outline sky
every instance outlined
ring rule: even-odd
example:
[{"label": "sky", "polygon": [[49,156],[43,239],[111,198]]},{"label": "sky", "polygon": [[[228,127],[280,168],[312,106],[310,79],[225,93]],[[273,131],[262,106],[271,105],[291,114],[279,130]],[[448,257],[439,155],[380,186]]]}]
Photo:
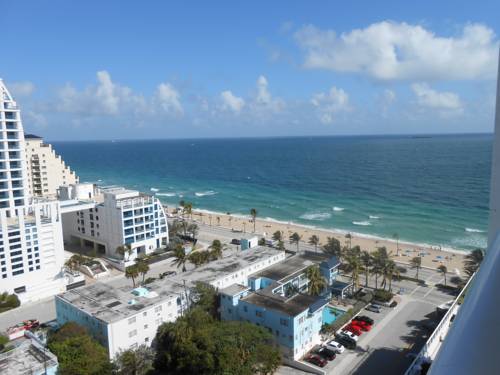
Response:
[{"label": "sky", "polygon": [[21,107],[24,130],[50,140],[143,139],[172,138],[392,134],[467,133],[491,132],[493,128],[497,68],[500,40],[500,2],[496,1],[293,1],[127,1],[0,0],[0,26],[3,44],[0,54],[0,75]]}]

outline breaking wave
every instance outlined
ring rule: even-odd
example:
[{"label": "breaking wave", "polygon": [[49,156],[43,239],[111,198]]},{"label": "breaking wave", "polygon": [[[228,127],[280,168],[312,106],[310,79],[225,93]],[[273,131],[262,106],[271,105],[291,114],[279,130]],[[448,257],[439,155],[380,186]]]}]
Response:
[{"label": "breaking wave", "polygon": [[467,232],[476,233],[483,233],[486,231],[482,230],[473,228],[465,228],[466,233]]},{"label": "breaking wave", "polygon": [[195,196],[199,197],[210,196],[217,194],[218,193],[212,190],[208,190],[210,191],[200,192],[195,192]]},{"label": "breaking wave", "polygon": [[333,209],[333,211],[337,212],[341,212],[345,210],[343,209],[345,208],[339,207],[334,206]]},{"label": "breaking wave", "polygon": [[300,216],[300,218],[307,220],[309,220],[322,221],[330,218],[332,214],[328,213],[307,213]]},{"label": "breaking wave", "polygon": [[363,226],[371,226],[372,224],[368,221],[352,221],[353,226],[354,225]]}]

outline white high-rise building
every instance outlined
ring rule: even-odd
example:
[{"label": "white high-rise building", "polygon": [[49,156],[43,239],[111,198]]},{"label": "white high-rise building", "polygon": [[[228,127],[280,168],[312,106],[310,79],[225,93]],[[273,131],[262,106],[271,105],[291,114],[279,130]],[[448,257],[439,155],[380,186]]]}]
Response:
[{"label": "white high-rise building", "polygon": [[26,166],[24,151],[24,136],[20,111],[4,83],[0,79],[0,242],[0,292],[16,293],[22,302],[39,299],[65,291],[66,280],[62,271],[64,255],[60,207],[58,200],[34,200],[29,194],[27,187]]},{"label": "white high-rise building", "polygon": [[60,186],[78,183],[79,179],[75,172],[70,169],[65,163],[61,156],[57,154],[50,144],[44,143],[42,138],[38,136],[30,134],[25,134],[25,154],[27,167],[28,191],[31,196],[57,197],[57,190]]}]

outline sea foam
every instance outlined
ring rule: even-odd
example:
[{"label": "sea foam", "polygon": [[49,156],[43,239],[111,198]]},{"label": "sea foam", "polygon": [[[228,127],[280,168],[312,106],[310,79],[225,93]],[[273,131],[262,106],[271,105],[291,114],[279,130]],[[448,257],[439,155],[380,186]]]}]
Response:
[{"label": "sea foam", "polygon": [[333,209],[333,211],[337,212],[341,212],[345,210],[343,209],[345,208],[339,207],[334,206]]},{"label": "sea foam", "polygon": [[353,226],[354,225],[363,226],[371,226],[372,224],[368,221],[352,221]]},{"label": "sea foam", "polygon": [[158,193],[160,192],[156,193],[157,196],[161,196],[172,197],[176,196],[176,193]]},{"label": "sea foam", "polygon": [[332,214],[328,213],[307,213],[300,216],[300,218],[307,220],[309,220],[322,221],[330,218]]},{"label": "sea foam", "polygon": [[199,192],[195,192],[195,196],[199,197],[210,196],[217,194],[218,193],[212,190],[208,190],[210,191]]},{"label": "sea foam", "polygon": [[378,216],[373,215],[369,215],[369,219],[380,219],[380,217]]},{"label": "sea foam", "polygon": [[154,192],[158,192],[160,190],[157,188],[152,187],[151,189],[150,187],[150,191]]},{"label": "sea foam", "polygon": [[476,233],[485,233],[485,231],[483,230],[472,228],[465,228],[466,233],[467,232]]}]

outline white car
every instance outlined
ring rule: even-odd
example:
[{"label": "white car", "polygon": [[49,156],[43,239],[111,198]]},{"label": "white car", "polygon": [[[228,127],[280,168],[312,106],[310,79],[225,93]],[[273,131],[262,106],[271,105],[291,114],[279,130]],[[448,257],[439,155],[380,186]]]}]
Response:
[{"label": "white car", "polygon": [[334,340],[330,340],[326,345],[327,348],[339,354],[343,353],[345,351],[345,347],[336,341]]},{"label": "white car", "polygon": [[340,333],[351,338],[357,342],[359,337],[353,333],[349,331],[345,330],[342,330]]}]

